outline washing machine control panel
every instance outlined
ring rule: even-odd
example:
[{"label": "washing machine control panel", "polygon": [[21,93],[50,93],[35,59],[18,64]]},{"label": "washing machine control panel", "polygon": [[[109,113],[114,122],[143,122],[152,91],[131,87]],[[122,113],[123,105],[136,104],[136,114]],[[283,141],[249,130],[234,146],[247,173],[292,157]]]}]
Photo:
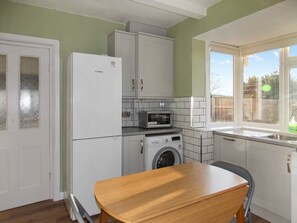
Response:
[{"label": "washing machine control panel", "polygon": [[[172,144],[176,144],[177,145],[182,143],[181,140],[181,136],[179,135],[175,136],[161,136],[155,137],[157,136],[151,137],[147,137],[147,141],[148,145],[153,146],[157,146],[161,144],[163,145],[164,144],[168,143]],[[180,146],[181,148],[181,145]]]}]

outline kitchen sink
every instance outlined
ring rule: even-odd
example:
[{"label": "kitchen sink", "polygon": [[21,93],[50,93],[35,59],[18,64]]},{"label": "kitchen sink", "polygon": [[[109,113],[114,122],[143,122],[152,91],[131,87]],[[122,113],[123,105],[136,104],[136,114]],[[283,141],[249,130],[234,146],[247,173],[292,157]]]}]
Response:
[{"label": "kitchen sink", "polygon": [[267,138],[276,140],[287,141],[297,141],[297,135],[296,137],[292,136],[288,136],[279,134],[275,134],[271,135],[265,136],[262,138]]}]

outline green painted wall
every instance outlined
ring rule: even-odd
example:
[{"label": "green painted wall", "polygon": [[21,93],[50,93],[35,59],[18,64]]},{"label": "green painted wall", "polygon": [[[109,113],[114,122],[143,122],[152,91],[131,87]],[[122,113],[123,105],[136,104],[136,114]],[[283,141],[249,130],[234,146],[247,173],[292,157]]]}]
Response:
[{"label": "green painted wall", "polygon": [[[191,85],[192,95],[195,96],[201,96],[205,94],[205,75],[198,75],[200,74],[204,74],[205,72],[205,65],[204,67],[205,61],[205,42],[196,39],[192,39],[192,81]],[[196,62],[198,61],[199,63]]]},{"label": "green painted wall", "polygon": [[60,62],[61,70],[60,74],[61,86],[61,191],[64,191],[66,183],[65,170],[65,132],[66,88],[66,62],[67,58],[71,52],[78,52],[98,54],[107,54],[107,35],[116,29],[124,30],[125,26],[118,24],[91,18],[36,7],[10,2],[6,0],[0,0],[0,32],[25,35],[30,36],[59,40],[60,44]]},{"label": "green painted wall", "polygon": [[175,94],[177,97],[190,96],[198,96],[205,97],[205,63],[204,52],[205,50],[203,41],[192,41],[193,37],[228,23],[273,5],[284,0],[224,0],[214,5],[207,10],[207,16],[199,20],[191,19],[187,19],[170,28],[168,32],[171,37],[175,38],[176,43],[175,66]]}]

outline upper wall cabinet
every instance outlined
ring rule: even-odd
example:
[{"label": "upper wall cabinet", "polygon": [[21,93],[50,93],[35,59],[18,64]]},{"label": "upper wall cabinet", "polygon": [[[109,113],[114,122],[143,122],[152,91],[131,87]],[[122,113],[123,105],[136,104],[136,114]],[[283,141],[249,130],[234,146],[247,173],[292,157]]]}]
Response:
[{"label": "upper wall cabinet", "polygon": [[136,67],[135,63],[136,59],[136,33],[131,33],[119,31],[116,31],[109,35],[108,40],[108,53],[110,56],[121,57],[122,59],[122,97],[136,97]]},{"label": "upper wall cabinet", "polygon": [[122,57],[123,69],[123,97],[154,98],[170,98],[174,96],[173,86],[174,70],[174,40],[169,38],[143,33],[138,33],[138,34],[120,31],[115,31],[108,37],[108,52],[110,56]]},{"label": "upper wall cabinet", "polygon": [[139,87],[138,92],[138,96],[142,98],[149,97],[173,97],[173,80],[174,74],[173,70],[174,60],[174,40],[169,38],[163,37],[142,33],[138,33],[137,38],[137,60],[138,85]]}]

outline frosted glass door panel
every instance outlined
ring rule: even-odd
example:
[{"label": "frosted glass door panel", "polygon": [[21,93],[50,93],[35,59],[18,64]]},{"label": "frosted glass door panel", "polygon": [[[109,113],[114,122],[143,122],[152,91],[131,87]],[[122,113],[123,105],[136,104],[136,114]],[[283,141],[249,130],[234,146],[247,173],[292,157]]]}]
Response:
[{"label": "frosted glass door panel", "polygon": [[20,112],[20,128],[35,128],[39,127],[39,59],[31,57],[21,57],[20,60],[20,101],[19,106]]},{"label": "frosted glass door panel", "polygon": [[[51,196],[50,191],[50,180],[49,176],[50,170],[50,118],[49,120],[50,99],[49,95],[50,91],[49,85],[50,81],[49,64],[49,51],[48,49],[0,44],[0,88],[1,96],[0,100],[1,120],[1,128],[5,122],[5,129],[0,130],[0,211],[44,200],[48,200]],[[2,111],[4,103],[7,108]]]},{"label": "frosted glass door panel", "polygon": [[0,130],[4,130],[6,129],[7,113],[7,106],[6,87],[6,56],[4,55],[0,55],[0,99],[1,103],[0,110]]}]

